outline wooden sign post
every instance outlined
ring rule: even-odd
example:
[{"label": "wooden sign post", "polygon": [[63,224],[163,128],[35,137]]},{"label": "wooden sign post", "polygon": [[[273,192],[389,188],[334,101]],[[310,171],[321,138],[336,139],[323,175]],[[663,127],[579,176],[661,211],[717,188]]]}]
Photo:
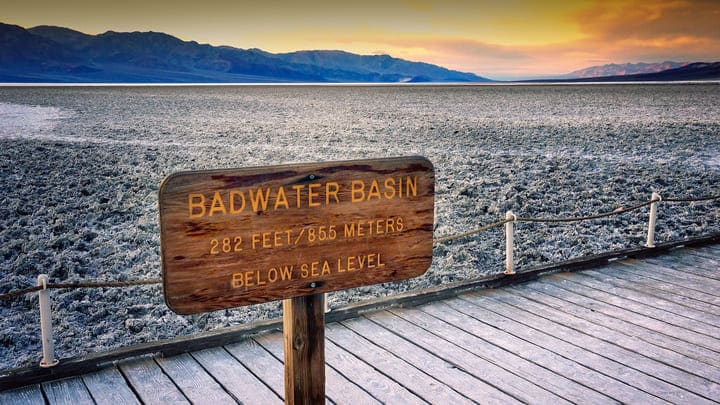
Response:
[{"label": "wooden sign post", "polygon": [[283,303],[283,326],[285,370],[285,399],[287,404],[317,404],[325,402],[325,396],[324,315],[324,294],[314,294],[307,296],[285,299]]},{"label": "wooden sign post", "polygon": [[431,162],[421,157],[397,158],[174,173],[162,183],[159,197],[164,295],[167,305],[177,313],[191,314],[284,299],[286,400],[301,403],[324,400],[324,318],[323,293],[379,283],[394,281],[422,275],[431,265],[434,216],[434,171]]}]

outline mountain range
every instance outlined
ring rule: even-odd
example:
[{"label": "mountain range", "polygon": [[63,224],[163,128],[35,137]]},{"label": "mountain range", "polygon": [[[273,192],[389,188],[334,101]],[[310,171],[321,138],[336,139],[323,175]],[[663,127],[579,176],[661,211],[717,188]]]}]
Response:
[{"label": "mountain range", "polygon": [[125,33],[109,31],[98,35],[89,35],[63,27],[41,26],[28,29],[19,26],[0,23],[0,82],[32,82],[175,83],[190,82],[194,83],[231,82],[259,83],[266,82],[357,82],[380,83],[415,82],[482,82],[490,80],[471,73],[464,73],[425,63],[407,61],[386,55],[359,55],[341,51],[305,51],[275,54],[256,49],[241,49],[225,46],[213,46],[192,41],[183,41],[167,34],[154,32],[133,32]]},{"label": "mountain range", "polygon": [[[598,77],[590,75],[583,77],[558,77],[546,79],[534,80],[529,80],[525,82],[620,82],[677,81],[720,80],[720,62],[695,62],[693,63],[682,64],[678,67],[665,70],[655,71],[650,71],[646,73],[626,74],[622,73],[606,76],[602,76]],[[590,72],[595,68],[588,68]]]},{"label": "mountain range", "polygon": [[[20,26],[0,23],[0,82],[15,83],[226,83],[353,83],[491,82],[492,80],[478,75],[451,70],[427,63],[407,61],[386,55],[363,55],[331,50],[302,51],[276,54],[257,49],[242,49],[226,46],[213,46],[192,41],[184,41],[167,34],[155,32],[107,32],[93,36],[63,27],[41,26],[27,29]],[[720,80],[720,62],[702,63],[668,62],[658,63],[611,64],[578,70],[565,75],[530,81],[534,82],[645,81]]]},{"label": "mountain range", "polygon": [[622,76],[640,74],[656,73],[667,70],[680,68],[688,64],[687,62],[682,62],[666,61],[658,63],[631,63],[619,64],[615,63],[589,67],[579,70],[574,71],[560,77],[568,79],[585,78],[616,76]]}]

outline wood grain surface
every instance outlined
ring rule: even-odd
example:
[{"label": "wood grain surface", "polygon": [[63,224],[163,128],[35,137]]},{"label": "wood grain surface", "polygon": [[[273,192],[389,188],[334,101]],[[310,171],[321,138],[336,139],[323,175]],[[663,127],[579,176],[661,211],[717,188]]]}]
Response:
[{"label": "wood grain surface", "polygon": [[181,314],[190,314],[327,292],[421,276],[429,267],[432,259],[432,238],[434,219],[434,170],[431,162],[421,157],[398,158],[175,173],[167,178],[161,186],[159,195],[164,293],[168,307]]}]

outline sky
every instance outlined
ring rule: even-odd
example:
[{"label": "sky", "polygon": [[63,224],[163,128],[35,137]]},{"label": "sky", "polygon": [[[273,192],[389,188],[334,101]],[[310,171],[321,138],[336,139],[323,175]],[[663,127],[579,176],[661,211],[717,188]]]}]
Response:
[{"label": "sky", "polygon": [[274,53],[300,50],[337,49],[360,54],[385,54],[409,60],[426,62],[495,79],[503,80],[562,74],[590,66],[613,63],[709,61],[720,61],[720,0],[583,0],[549,1],[507,0],[500,1],[412,0],[403,1],[375,0],[348,2],[333,0],[278,1],[206,0],[202,1],[130,0],[117,1],[91,0],[3,0],[0,22],[15,24],[28,28],[39,25],[65,26],[91,35],[109,31],[148,31],[165,32],[184,40],[243,48],[258,48]]}]

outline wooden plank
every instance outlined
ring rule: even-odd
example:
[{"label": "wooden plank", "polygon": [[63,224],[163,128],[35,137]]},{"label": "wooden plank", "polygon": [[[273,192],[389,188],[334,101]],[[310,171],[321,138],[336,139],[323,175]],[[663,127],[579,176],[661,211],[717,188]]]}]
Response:
[{"label": "wooden plank", "polygon": [[92,398],[81,378],[77,377],[63,379],[42,383],[42,389],[49,404],[54,405],[67,405],[90,404],[95,404]]},{"label": "wooden plank", "polygon": [[625,319],[631,322],[642,321],[647,317],[660,322],[660,332],[669,333],[673,331],[682,331],[683,338],[691,342],[720,353],[720,341],[706,332],[709,328],[706,324],[660,310],[644,304],[626,299],[598,290],[586,287],[573,281],[571,275],[563,274],[557,274],[542,279],[540,283],[551,283],[564,289],[575,292],[591,299],[608,304],[624,311]]},{"label": "wooden plank", "polygon": [[196,359],[203,367],[235,400],[244,404],[279,404],[283,403],[282,399],[265,384],[255,376],[245,367],[233,357],[224,348],[213,348],[191,353],[192,357]]},{"label": "wooden plank", "polygon": [[715,244],[713,245],[708,245],[698,246],[688,247],[688,249],[692,250],[696,250],[713,256],[719,259],[720,259],[720,245]]},{"label": "wooden plank", "polygon": [[718,266],[720,263],[720,259],[717,255],[708,253],[705,251],[696,250],[691,248],[685,248],[678,251],[676,254],[666,256],[677,262],[691,265],[700,264],[708,265],[702,268],[704,268],[713,272],[717,271]]},{"label": "wooden plank", "polygon": [[162,256],[163,289],[168,306],[178,313],[188,314],[303,296],[404,279],[421,275],[429,268],[432,258],[434,210],[434,167],[428,159],[416,156],[411,157],[303,164],[176,173],[168,176],[160,187],[159,202]]},{"label": "wooden plank", "polygon": [[[541,317],[523,309],[501,302],[502,296],[495,291],[489,291],[485,294],[465,294],[463,298],[508,318],[512,319],[529,327],[553,336],[561,340],[612,361],[617,365],[624,366],[624,372],[615,372],[614,376],[623,375],[623,381],[659,398],[672,402],[712,403],[711,399],[715,397],[718,391],[715,384],[710,383],[706,380],[672,368],[633,352],[603,341],[595,337]],[[605,366],[603,361],[587,361],[586,365],[597,370]],[[557,343],[551,347],[555,349]]]},{"label": "wooden plank", "polygon": [[419,369],[424,371],[444,384],[449,386],[466,397],[476,402],[499,405],[515,402],[516,400],[494,387],[481,380],[454,364],[434,355],[427,348],[418,346],[379,325],[364,318],[358,318],[342,322],[343,325],[388,351],[400,355],[403,359]]},{"label": "wooden plank", "polygon": [[708,270],[698,267],[697,264],[689,265],[675,261],[670,257],[662,257],[658,258],[645,259],[645,262],[651,265],[654,265],[657,271],[670,272],[679,272],[690,281],[693,281],[703,289],[702,291],[710,292],[714,289],[717,290],[720,286],[720,280],[713,278],[715,271]]},{"label": "wooden plank", "polygon": [[225,349],[259,379],[263,381],[271,389],[282,399],[285,394],[284,379],[284,368],[283,363],[276,358],[254,340],[249,340],[244,342],[225,346]]},{"label": "wooden plank", "polygon": [[[635,323],[622,319],[625,311],[609,305],[589,299],[583,296],[550,284],[533,283],[511,288],[514,292],[518,292],[531,299],[540,301],[545,304],[552,306],[557,310],[567,312],[587,320],[604,325],[615,330],[626,331],[649,343],[664,347],[716,367],[720,366],[720,360],[716,352],[687,342],[682,336],[678,337],[661,332],[663,328],[668,331],[667,325],[652,319],[630,315],[629,317],[634,319]],[[684,330],[670,330],[670,332],[681,335]]]},{"label": "wooden plank", "polygon": [[[499,320],[500,326],[511,321],[461,299],[453,299],[443,303],[437,303],[419,308],[424,312],[462,329],[534,364],[539,367],[526,367],[520,362],[513,361],[521,371],[519,375],[525,372],[536,375],[533,381],[572,402],[605,404],[613,402],[640,400],[653,403],[653,398],[640,391],[535,344],[519,338],[498,328],[493,321]],[[462,344],[462,340],[458,340],[455,344]],[[455,332],[451,329],[449,333]]]},{"label": "wooden plank", "polygon": [[716,281],[720,281],[720,264],[715,260],[710,258],[688,254],[686,254],[663,257],[664,261],[668,262],[685,272],[689,272],[700,276],[712,279]]},{"label": "wooden plank", "polygon": [[670,289],[674,289],[676,294],[688,297],[692,299],[713,305],[715,307],[720,307],[720,296],[710,294],[691,288],[689,288],[681,273],[669,274],[653,271],[653,265],[647,263],[635,261],[626,260],[618,263],[619,265],[626,266],[622,271],[629,273],[643,276],[650,280],[663,282],[668,284]]},{"label": "wooden plank", "polygon": [[189,403],[187,399],[167,375],[164,374],[162,370],[152,358],[141,358],[121,361],[118,365],[124,376],[131,385],[134,392],[139,396],[141,401],[145,403]]},{"label": "wooden plank", "polygon": [[[325,368],[326,378],[326,394],[328,399],[336,403],[353,403],[368,404],[379,403],[379,401],[357,385],[355,383],[339,373],[333,368],[326,364]],[[283,339],[280,333],[274,333],[256,337],[255,341],[273,355],[278,361],[282,362],[284,357],[283,348],[284,344]]]},{"label": "wooden plank", "polygon": [[297,297],[283,300],[284,367],[285,401],[288,405],[318,403],[325,401],[325,343],[324,294],[314,294],[309,296]]},{"label": "wooden plank", "polygon": [[680,278],[687,287],[710,294],[714,294],[720,286],[720,282],[709,278],[704,274],[691,266],[675,264],[667,260],[656,260],[652,261],[647,260],[643,261],[645,266],[652,268],[652,271],[674,276]]},{"label": "wooden plank", "polygon": [[120,404],[139,404],[139,400],[130,388],[127,382],[118,369],[114,367],[107,367],[97,372],[86,374],[81,377],[92,397],[97,404],[113,405]]},{"label": "wooden plank", "polygon": [[570,403],[564,399],[540,386],[505,369],[506,364],[499,365],[475,354],[468,348],[461,347],[447,341],[421,327],[387,311],[382,311],[366,316],[372,321],[401,335],[416,345],[432,348],[434,354],[446,361],[451,363],[480,379],[497,388],[521,402],[556,403]]},{"label": "wooden plank", "polygon": [[521,291],[513,289],[500,296],[494,296],[494,298],[552,321],[598,338],[608,343],[616,345],[663,363],[667,366],[679,369],[683,371],[706,379],[716,384],[720,384],[720,368],[712,366],[681,354],[662,346],[657,346],[641,339],[625,329],[615,330],[601,324],[592,322],[546,304],[541,297],[533,299]]},{"label": "wooden plank", "polygon": [[[326,331],[328,338],[339,347],[354,354],[361,359],[426,401],[430,403],[463,404],[469,404],[474,403],[450,387],[440,382],[422,370],[415,367],[398,356],[377,346],[341,324],[330,324]],[[404,357],[413,356],[409,352]]]},{"label": "wooden plank", "polygon": [[[405,319],[416,324],[456,345],[466,348],[477,355],[485,358],[513,373],[534,383],[571,402],[602,403],[608,403],[611,399],[572,380],[536,364],[517,354],[515,350],[508,350],[507,346],[490,341],[491,337],[486,335],[481,338],[469,332],[468,328],[473,326],[473,318],[461,313],[441,303],[435,303],[422,307],[422,310],[407,309],[395,311],[390,311]],[[477,327],[472,329],[482,335],[481,327]]]},{"label": "wooden plank", "polygon": [[720,255],[713,251],[707,249],[701,248],[687,248],[683,250],[683,256],[689,259],[696,258],[694,259],[704,260],[716,266],[720,266]]},{"label": "wooden plank", "polygon": [[182,354],[168,358],[158,357],[154,358],[166,375],[168,375],[189,400],[193,403],[235,404],[236,402],[203,368],[190,354]]},{"label": "wooden plank", "polygon": [[582,274],[604,283],[617,287],[629,289],[650,295],[673,303],[682,307],[689,308],[693,311],[698,311],[705,316],[709,316],[716,320],[715,325],[720,321],[720,307],[696,300],[685,295],[679,294],[677,292],[679,286],[673,286],[636,274],[630,274],[625,270],[628,266],[612,265],[607,267],[591,270],[582,271]]},{"label": "wooden plank", "polygon": [[326,357],[329,365],[348,378],[352,378],[356,383],[380,401],[384,403],[427,403],[406,388],[379,372],[372,366],[366,363],[353,354],[329,341],[326,344]]},{"label": "wooden plank", "polygon": [[703,282],[714,288],[720,287],[720,281],[715,278],[717,275],[717,269],[710,270],[697,266],[702,262],[696,262],[690,265],[674,260],[672,256],[661,256],[644,260],[648,265],[656,266],[657,270],[672,273],[679,273],[686,277],[690,280],[699,282],[704,288]]},{"label": "wooden plank", "polygon": [[683,256],[692,257],[703,257],[711,260],[713,263],[720,264],[720,251],[717,245],[705,245],[707,246],[702,246],[686,247],[679,251]]},{"label": "wooden plank", "polygon": [[573,274],[572,281],[590,288],[633,301],[680,316],[706,324],[701,326],[702,333],[712,336],[720,336],[720,328],[714,325],[720,324],[720,317],[704,311],[695,309],[690,306],[676,303],[666,294],[658,294],[626,286],[618,285],[617,281],[612,277],[604,276],[598,273],[594,273],[595,277],[589,272]]},{"label": "wooden plank", "polygon": [[5,391],[0,391],[0,405],[33,405],[46,403],[39,384],[34,384],[23,387]]},{"label": "wooden plank", "polygon": [[597,274],[614,278],[616,283],[619,285],[642,289],[662,296],[681,304],[689,306],[716,315],[720,315],[720,305],[716,305],[703,300],[704,296],[711,299],[716,299],[720,304],[720,297],[714,297],[692,290],[684,288],[680,285],[647,276],[649,272],[630,265],[617,264],[594,270],[588,270],[585,274],[592,275]]},{"label": "wooden plank", "polygon": [[[236,342],[246,337],[267,331],[281,328],[281,320],[274,319],[229,327],[193,335],[173,338],[94,353],[71,359],[65,359],[50,371],[35,364],[10,370],[0,373],[0,390],[6,390],[53,379],[75,376],[94,371],[106,364],[122,359],[160,353],[165,356],[170,356]],[[535,266],[513,276],[498,274],[479,277],[470,281],[463,281],[381,298],[372,299],[334,310],[326,315],[327,322],[340,321],[358,316],[364,312],[396,306],[420,305],[431,301],[456,296],[464,292],[519,283],[532,279],[538,274],[561,270],[588,268],[606,264],[609,260],[621,258],[654,256],[666,253],[677,246],[700,246],[720,242],[720,234],[716,234],[668,242],[658,243],[655,248],[635,247],[558,262]]]}]

